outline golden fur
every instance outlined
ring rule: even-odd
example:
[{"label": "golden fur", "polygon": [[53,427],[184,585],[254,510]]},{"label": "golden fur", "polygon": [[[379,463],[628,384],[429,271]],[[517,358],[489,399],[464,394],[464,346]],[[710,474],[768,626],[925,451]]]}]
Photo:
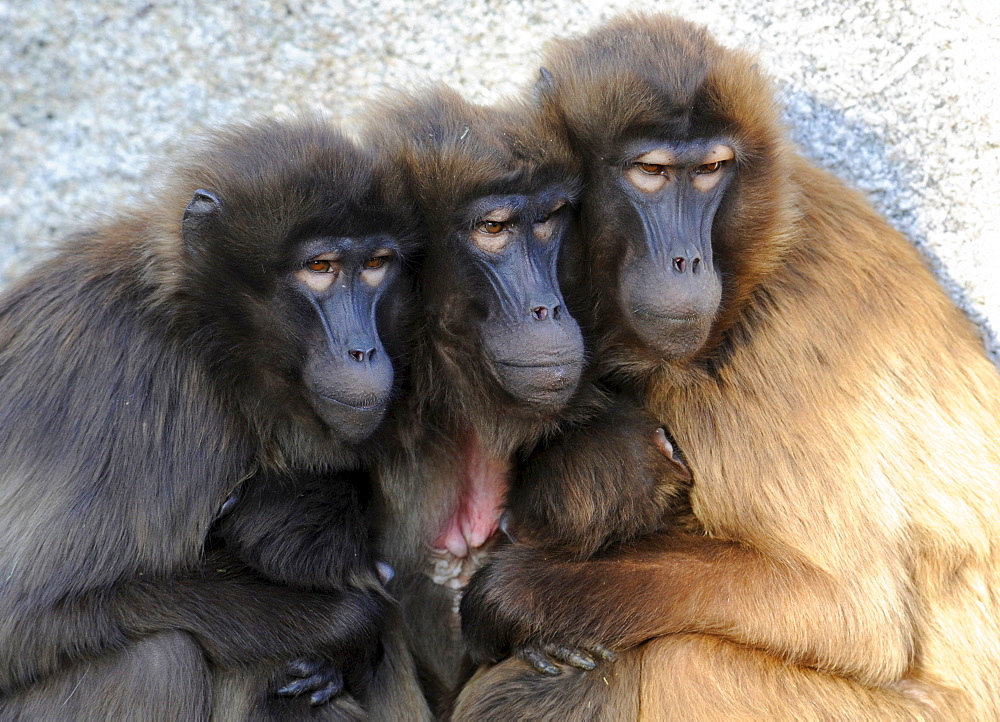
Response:
[{"label": "golden fur", "polygon": [[650,538],[588,563],[512,550],[497,569],[497,612],[506,620],[533,620],[530,628],[581,633],[624,650],[615,666],[639,677],[638,685],[609,686],[598,671],[543,680],[512,660],[480,673],[459,699],[456,718],[576,718],[579,700],[601,699],[599,719],[998,719],[1000,711],[1000,379],[973,327],[949,299],[912,245],[878,216],[860,196],[787,149],[772,98],[751,57],[719,47],[699,28],[669,17],[636,15],[552,47],[545,62],[555,82],[541,97],[543,111],[566,128],[590,166],[639,124],[647,129],[668,117],[692,134],[726,132],[735,142],[739,177],[716,217],[714,246],[725,276],[723,308],[709,343],[692,359],[655,359],[629,335],[606,270],[586,275],[612,253],[621,218],[604,218],[604,200],[584,191],[584,229],[575,293],[597,300],[592,326],[602,336],[606,370],[645,389],[647,407],[671,430],[693,471],[692,507],[701,531]]}]

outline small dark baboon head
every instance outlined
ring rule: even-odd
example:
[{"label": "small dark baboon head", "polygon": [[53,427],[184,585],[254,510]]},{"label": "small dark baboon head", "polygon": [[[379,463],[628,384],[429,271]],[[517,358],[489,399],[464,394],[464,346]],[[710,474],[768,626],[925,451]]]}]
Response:
[{"label": "small dark baboon head", "polygon": [[179,172],[177,217],[182,241],[178,259],[180,278],[172,282],[187,312],[185,318],[216,373],[229,377],[226,387],[238,389],[244,404],[255,409],[250,418],[286,415],[298,426],[332,430],[335,437],[354,444],[369,436],[381,421],[393,388],[393,356],[400,352],[385,340],[396,341],[406,283],[401,277],[403,261],[412,250],[411,223],[414,214],[376,154],[363,150],[317,119],[293,122],[269,121],[217,131],[198,156],[200,162]]},{"label": "small dark baboon head", "polygon": [[760,277],[774,267],[784,250],[782,233],[791,205],[784,163],[785,151],[770,88],[748,55],[722,48],[700,27],[664,16],[633,16],[611,22],[583,37],[554,43],[547,54],[544,71],[532,94],[550,123],[565,130],[584,164],[587,187],[583,205],[583,243],[573,259],[590,283],[584,294],[600,301],[595,317],[607,344],[627,347],[650,362],[689,358],[714,345],[734,319]]},{"label": "small dark baboon head", "polygon": [[565,403],[578,385],[583,361],[582,337],[576,321],[567,313],[556,274],[561,248],[578,190],[575,162],[560,136],[551,130],[543,131],[534,116],[525,109],[476,107],[448,89],[436,89],[419,98],[398,98],[382,106],[369,132],[391,151],[408,177],[419,203],[428,240],[421,280],[429,327],[436,350],[467,386],[499,387],[522,406],[548,411]]}]

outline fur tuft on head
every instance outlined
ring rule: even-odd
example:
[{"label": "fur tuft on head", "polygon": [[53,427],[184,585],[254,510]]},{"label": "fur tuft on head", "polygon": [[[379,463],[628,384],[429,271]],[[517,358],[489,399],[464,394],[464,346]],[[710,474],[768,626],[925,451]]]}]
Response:
[{"label": "fur tuft on head", "polygon": [[[741,316],[759,283],[781,265],[792,244],[792,227],[797,216],[792,156],[770,84],[749,53],[723,48],[701,27],[671,16],[635,14],[619,18],[585,35],[551,42],[542,61],[546,72],[533,91],[546,122],[564,132],[581,159],[589,197],[584,198],[584,266],[596,267],[603,251],[610,252],[616,236],[622,234],[621,220],[606,211],[607,199],[595,197],[594,175],[601,168],[624,163],[620,149],[630,141],[649,139],[680,142],[723,137],[734,149],[737,176],[716,216],[713,231],[713,246],[723,278],[723,304],[703,353],[710,355]],[[624,339],[607,339],[609,347],[635,345]],[[589,296],[600,301],[606,295],[599,288],[589,288]],[[602,324],[608,329],[622,326],[612,321]]]},{"label": "fur tuft on head", "polygon": [[[485,365],[479,329],[487,312],[478,299],[489,284],[464,248],[475,221],[475,203],[490,196],[529,195],[555,192],[574,203],[580,192],[577,158],[566,142],[561,129],[541,122],[540,114],[528,104],[516,102],[490,107],[470,103],[455,91],[439,84],[416,94],[400,94],[388,97],[372,108],[363,136],[368,144],[381,150],[397,165],[417,203],[425,244],[421,280],[425,333],[420,334],[423,344],[415,350],[415,367],[423,366],[436,381],[418,394],[432,394],[453,412],[473,418],[497,415],[496,400],[506,398]],[[515,405],[506,410],[536,421],[539,413],[548,421],[549,409],[541,412]],[[504,448],[515,444],[525,430],[510,423],[510,438],[496,443]]]}]

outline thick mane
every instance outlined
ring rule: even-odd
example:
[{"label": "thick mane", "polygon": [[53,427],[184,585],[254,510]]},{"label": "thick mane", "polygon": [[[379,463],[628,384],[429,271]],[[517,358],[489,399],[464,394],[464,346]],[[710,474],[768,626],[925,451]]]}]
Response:
[{"label": "thick mane", "polygon": [[[553,81],[539,83],[535,91],[547,122],[564,129],[588,169],[620,162],[618,149],[628,140],[655,138],[670,141],[723,137],[734,146],[737,180],[715,218],[713,244],[723,278],[723,300],[710,337],[702,352],[707,359],[715,355],[730,329],[739,322],[760,283],[779,267],[796,242],[797,190],[791,181],[793,152],[788,146],[771,86],[750,54],[721,48],[702,28],[675,18],[639,15],[619,19],[584,36],[550,43],[543,63]],[[604,324],[612,330],[604,345],[606,352],[636,370],[653,368],[657,363],[638,359],[635,346],[614,324]],[[600,253],[600,245],[613,243],[619,227],[602,227],[587,220],[585,234],[590,234],[591,253]],[[588,290],[603,312],[612,314],[615,302],[594,288]],[[594,183],[588,177],[589,204],[600,203]]]},{"label": "thick mane", "polygon": [[[154,250],[160,261],[176,262],[187,282],[205,277],[210,285],[217,286],[219,272],[258,292],[271,269],[285,260],[290,244],[310,234],[329,233],[334,220],[337,234],[345,237],[383,233],[402,236],[406,253],[413,234],[404,232],[407,215],[398,182],[386,181],[378,154],[347,139],[341,132],[317,116],[304,116],[291,121],[263,119],[244,124],[232,124],[192,142],[184,157],[191,160],[175,165],[161,195],[168,200],[157,205],[165,210],[152,219],[161,240]],[[205,242],[206,248],[184,249],[180,236],[180,220],[195,191],[203,189],[218,195],[224,207],[241,209],[239,214],[227,215],[225,224]],[[171,279],[162,277],[160,287],[171,289]],[[214,261],[210,269],[201,265],[205,257]]]},{"label": "thick mane", "polygon": [[406,173],[425,214],[438,223],[431,233],[454,227],[454,213],[471,200],[493,194],[507,193],[514,186],[524,193],[530,193],[547,185],[558,183],[573,189],[576,161],[557,132],[538,122],[537,117],[525,104],[510,102],[504,106],[487,107],[469,103],[455,91],[444,86],[435,86],[418,95],[398,95],[385,98],[369,115],[371,119],[367,134],[369,141],[380,148],[390,147]]}]

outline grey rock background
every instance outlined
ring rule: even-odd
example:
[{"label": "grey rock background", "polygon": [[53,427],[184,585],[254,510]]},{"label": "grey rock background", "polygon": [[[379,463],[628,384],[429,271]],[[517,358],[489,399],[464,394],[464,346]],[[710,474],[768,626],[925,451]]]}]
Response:
[{"label": "grey rock background", "polygon": [[399,0],[224,0],[131,1],[127,0],[0,0],[0,284],[6,282],[54,240],[143,193],[173,144],[200,127],[263,113],[286,113],[300,107],[321,107],[350,126],[381,90],[441,79],[483,103],[518,91],[536,75],[540,45],[554,35],[579,33],[618,13],[632,9],[672,12],[708,25],[724,44],[756,50],[780,89],[795,138],[808,156],[867,193],[876,207],[921,248],[954,298],[979,325],[993,358],[1000,361],[1000,251],[996,226],[1000,219],[999,8],[989,0],[601,0],[585,5],[573,0],[470,0],[406,3]]}]

